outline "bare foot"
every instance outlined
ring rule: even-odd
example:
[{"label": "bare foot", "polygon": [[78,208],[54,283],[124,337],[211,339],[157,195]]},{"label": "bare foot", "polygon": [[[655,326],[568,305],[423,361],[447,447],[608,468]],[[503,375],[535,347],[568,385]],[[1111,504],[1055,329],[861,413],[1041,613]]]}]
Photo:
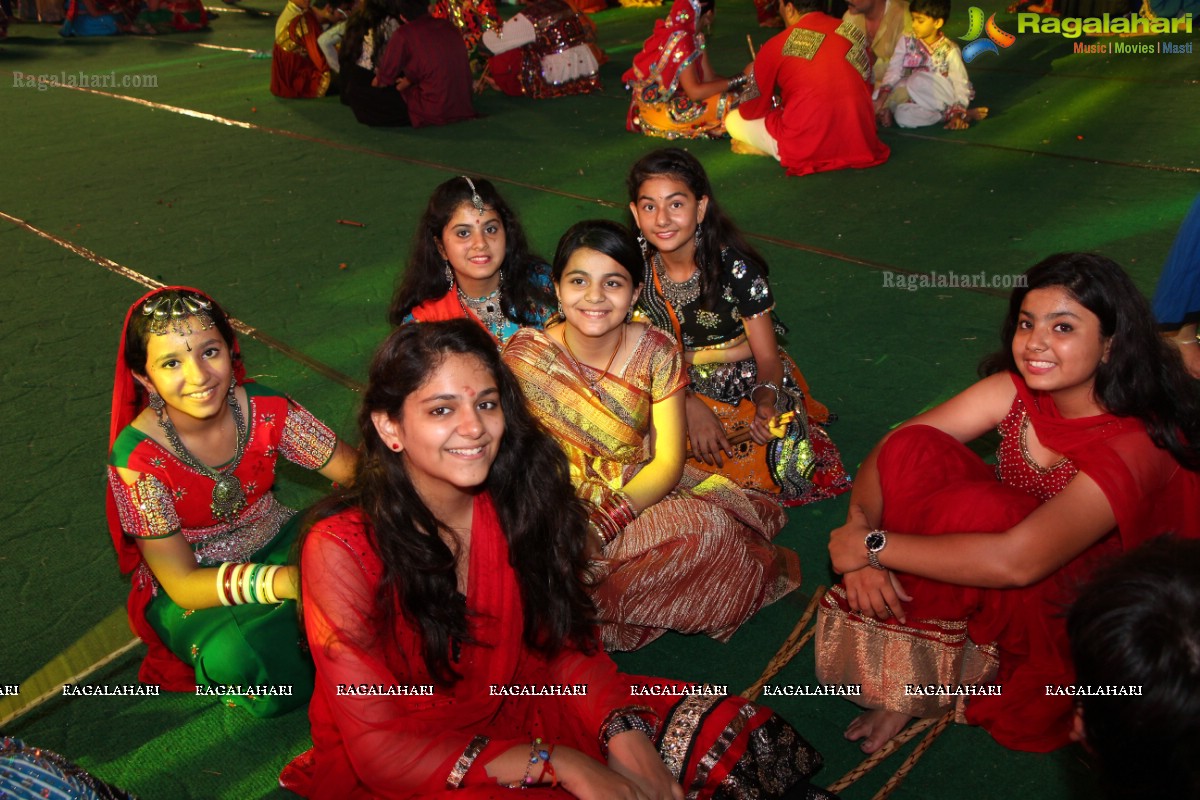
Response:
[{"label": "bare foot", "polygon": [[977,107],[966,110],[966,117],[969,122],[978,122],[988,117],[989,111],[989,107]]},{"label": "bare foot", "polygon": [[888,128],[892,126],[894,117],[893,113],[890,108],[885,107],[876,115],[877,122],[881,127]]},{"label": "bare foot", "polygon": [[969,124],[965,116],[952,116],[944,126],[945,130],[964,130],[968,128]]},{"label": "bare foot", "polygon": [[754,147],[748,143],[737,139],[731,139],[731,150],[734,154],[764,156],[770,157],[771,154]]},{"label": "bare foot", "polygon": [[895,736],[911,721],[912,717],[902,713],[883,709],[873,709],[865,712],[851,722],[843,736],[850,741],[861,741],[860,748],[864,753],[869,754],[876,752]]}]

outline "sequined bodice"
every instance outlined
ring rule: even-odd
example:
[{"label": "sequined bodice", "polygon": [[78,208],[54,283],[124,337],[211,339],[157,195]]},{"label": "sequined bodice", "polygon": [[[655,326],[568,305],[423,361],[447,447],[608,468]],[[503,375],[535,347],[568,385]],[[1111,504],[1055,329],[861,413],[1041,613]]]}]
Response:
[{"label": "sequined bodice", "polygon": [[1027,445],[1028,430],[1030,425],[1024,404],[1018,395],[1009,412],[997,427],[1002,439],[997,452],[996,476],[1002,482],[1036,497],[1044,502],[1063,490],[1078,471],[1074,463],[1065,457],[1049,467],[1043,467],[1032,458]]}]

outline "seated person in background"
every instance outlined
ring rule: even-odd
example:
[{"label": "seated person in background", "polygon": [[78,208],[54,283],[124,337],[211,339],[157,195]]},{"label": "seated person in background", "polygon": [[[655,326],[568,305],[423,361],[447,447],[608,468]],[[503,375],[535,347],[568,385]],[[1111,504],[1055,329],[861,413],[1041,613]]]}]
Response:
[{"label": "seated person in background", "polygon": [[341,90],[340,95],[342,104],[349,106],[360,123],[372,126],[399,126],[409,124],[407,107],[402,96],[392,84],[381,86],[374,85],[376,67],[392,34],[403,24],[399,0],[365,0],[362,4],[351,13],[347,21],[339,53]]},{"label": "seated person in background", "polygon": [[[837,449],[823,428],[831,416],[827,408],[814,399],[799,368],[777,339],[768,266],[716,200],[710,180],[698,158],[681,148],[665,148],[649,153],[633,165],[626,180],[631,209],[646,263],[637,308],[649,323],[673,336],[688,369],[686,412],[692,466],[728,477],[741,487],[767,493],[783,506],[801,505],[840,494],[851,486]],[[775,419],[788,411],[794,415],[781,432],[769,429]]]},{"label": "seated person in background", "polygon": [[595,44],[595,26],[590,19],[563,0],[535,0],[523,6],[520,12],[497,27],[483,33],[483,43],[493,54],[487,66],[489,84],[511,96],[525,95],[537,99],[596,92],[602,89],[598,72],[605,55]]},{"label": "seated person in background", "polygon": [[462,41],[452,22],[429,15],[427,5],[421,0],[399,0],[398,7],[404,24],[392,34],[377,65],[373,85],[380,87],[394,86],[404,100],[411,126],[416,127],[446,124],[476,117],[472,102],[473,83],[467,54],[461,45]]},{"label": "seated person in background", "polygon": [[149,645],[138,678],[171,691],[192,692],[198,686],[292,685],[291,695],[229,695],[220,699],[260,717],[278,714],[304,704],[311,690],[312,664],[297,642],[296,567],[285,566],[300,523],[295,512],[279,504],[272,492],[277,464],[281,457],[340,483],[351,479],[358,454],[338,441],[334,433],[291,399],[247,380],[233,325],[215,301],[192,288],[168,287],[144,295],[128,312],[118,354],[111,418],[107,510],[108,525],[121,571],[133,573],[128,605],[131,628]]},{"label": "seated person in background", "polygon": [[429,13],[432,17],[449,20],[457,31],[465,48],[473,72],[481,72],[484,68],[484,56],[479,52],[484,31],[500,28],[504,22],[497,8],[496,0],[438,0],[429,6]]},{"label": "seated person in background", "polygon": [[942,29],[950,13],[950,0],[912,0],[910,7],[912,19],[912,34],[900,37],[882,82],[876,89],[875,111],[881,125],[888,127],[895,121],[900,127],[912,128],[942,123],[947,130],[965,130],[970,123],[985,118],[988,112],[986,107],[967,109],[975,91],[969,81],[959,47],[943,33]]},{"label": "seated person in background", "polygon": [[866,168],[886,162],[891,150],[878,139],[871,99],[869,60],[862,32],[855,26],[817,11],[819,0],[780,0],[780,13],[788,27],[761,47],[753,63],[753,76],[760,94],[731,112],[725,124],[735,143],[735,151],[765,153],[777,159],[791,176],[848,168]]},{"label": "seated person in background", "polygon": [[1162,330],[1178,347],[1186,367],[1193,378],[1200,379],[1200,334],[1197,329],[1197,323],[1200,319],[1200,195],[1198,195],[1180,228],[1162,271],[1153,299],[1153,310]]},{"label": "seated person in background", "polygon": [[[685,797],[830,799],[807,782],[822,758],[795,730],[768,709],[729,696],[668,697],[662,689],[684,685],[676,681],[622,674],[596,644],[591,605],[581,583],[588,512],[575,495],[564,454],[531,416],[524,398],[487,333],[466,319],[400,327],[378,348],[358,419],[365,456],[352,486],[320,508],[302,543],[303,619],[318,674],[309,713],[314,747],[287,766],[279,782],[287,789],[317,800],[520,797],[517,788],[547,799],[681,800]],[[349,686],[413,691],[393,696],[343,691]],[[553,685],[578,694],[540,695]]]},{"label": "seated person in background", "polygon": [[517,216],[488,180],[461,176],[442,183],[434,191],[419,222],[403,277],[394,295],[388,317],[393,325],[463,318],[472,319],[492,336],[498,348],[523,326],[540,327],[558,306],[551,288],[549,264],[531,252]]},{"label": "seated person in background", "polygon": [[[1062,610],[1101,563],[1167,531],[1200,537],[1200,390],[1156,331],[1148,304],[1127,274],[1112,260],[1086,252],[1052,255],[1025,273],[1026,282],[1012,293],[1001,335],[1008,346],[983,363],[987,376],[963,392],[894,429],[870,453],[857,474],[848,521],[831,533],[830,554],[843,580],[823,597],[817,623],[817,678],[826,684],[857,683],[863,688],[859,704],[872,709],[851,723],[845,735],[873,753],[915,716],[935,717],[960,708],[954,695],[910,693],[906,685],[1001,685],[1002,693],[969,697],[964,716],[1008,748],[1043,753],[1069,744],[1073,713],[1070,696],[1047,693],[1045,687],[1073,682]],[[1001,435],[995,466],[986,463],[965,445],[996,428]]]},{"label": "seated person in background", "polygon": [[715,12],[715,0],[674,0],[666,20],[656,20],[654,29],[622,79],[632,93],[627,119],[627,130],[667,138],[719,138],[725,135],[725,118],[738,102],[741,91],[750,83],[749,78],[741,74],[731,79],[717,75],[711,66],[705,47],[705,33],[711,26]]},{"label": "seated person in background", "polygon": [[1080,696],[1076,705],[1075,732],[1097,759],[1110,800],[1150,800],[1200,797],[1200,664],[1200,541],[1162,537],[1126,555],[1096,574],[1083,590],[1069,612],[1067,625],[1077,687],[1140,686],[1141,695]]},{"label": "seated person in background", "polygon": [[633,650],[670,630],[706,634],[725,642],[747,618],[794,589],[801,579],[797,555],[770,542],[787,520],[782,510],[765,494],[739,489],[732,481],[685,464],[686,426],[684,399],[687,378],[679,350],[668,334],[630,318],[642,281],[642,256],[632,233],[613,221],[595,220],[578,223],[564,234],[554,258],[553,274],[563,319],[544,330],[519,330],[505,346],[502,358],[517,378],[535,416],[565,450],[578,495],[593,504],[588,550],[596,554],[590,591],[606,650]]},{"label": "seated person in background", "polygon": [[65,17],[59,32],[63,37],[80,36],[107,36],[125,32],[131,29],[132,19],[138,14],[135,2],[122,0],[67,0]]},{"label": "seated person in background", "polygon": [[276,23],[270,89],[273,95],[285,98],[315,98],[325,96],[329,90],[333,74],[318,41],[324,27],[340,18],[337,5],[329,0],[289,0]]},{"label": "seated person in background", "polygon": [[855,26],[865,35],[872,72],[871,83],[876,86],[885,76],[892,55],[901,36],[912,34],[912,24],[908,0],[847,0],[847,10],[843,16],[843,21]]}]

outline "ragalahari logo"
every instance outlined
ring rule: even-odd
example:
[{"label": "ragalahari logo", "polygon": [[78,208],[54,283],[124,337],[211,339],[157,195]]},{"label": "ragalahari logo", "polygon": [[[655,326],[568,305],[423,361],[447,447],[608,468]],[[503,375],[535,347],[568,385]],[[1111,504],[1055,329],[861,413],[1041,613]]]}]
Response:
[{"label": "ragalahari logo", "polygon": [[[959,38],[970,43],[961,49],[964,62],[969,63],[984,52],[999,53],[1000,48],[1007,48],[1012,45],[1016,37],[1000,28],[996,23],[994,13],[985,20],[984,12],[981,8],[972,6],[969,10],[969,29],[967,35]],[[979,37],[984,33],[988,36],[985,40]]]}]

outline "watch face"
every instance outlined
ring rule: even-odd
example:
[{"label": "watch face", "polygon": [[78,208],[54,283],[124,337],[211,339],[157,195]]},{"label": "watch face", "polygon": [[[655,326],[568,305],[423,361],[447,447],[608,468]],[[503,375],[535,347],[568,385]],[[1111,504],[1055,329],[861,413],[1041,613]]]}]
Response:
[{"label": "watch face", "polygon": [[872,532],[866,537],[865,541],[867,549],[871,552],[877,552],[884,547],[886,540],[884,534],[877,532]]}]

